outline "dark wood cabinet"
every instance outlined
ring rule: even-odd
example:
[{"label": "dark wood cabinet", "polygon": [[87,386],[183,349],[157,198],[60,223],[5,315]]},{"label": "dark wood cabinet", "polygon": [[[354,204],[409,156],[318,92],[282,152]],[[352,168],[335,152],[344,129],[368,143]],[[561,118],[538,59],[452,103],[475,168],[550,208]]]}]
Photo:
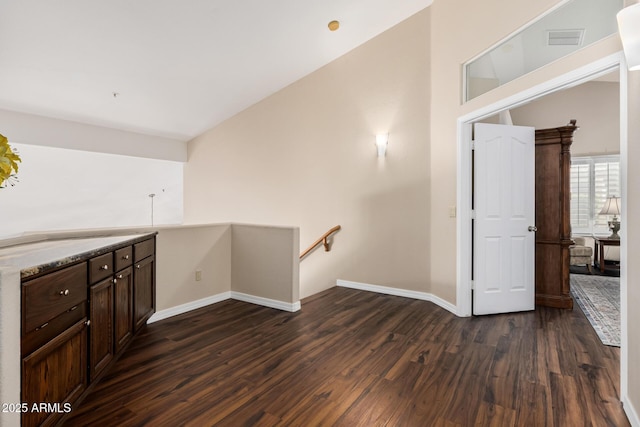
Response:
[{"label": "dark wood cabinet", "polygon": [[114,281],[114,297],[115,301],[114,322],[114,338],[115,352],[118,353],[126,346],[133,335],[133,271],[131,265],[116,274]]},{"label": "dark wood cabinet", "polygon": [[155,256],[150,256],[135,264],[134,273],[134,331],[138,331],[146,322],[155,311]]},{"label": "dark wood cabinet", "polygon": [[114,306],[113,279],[108,278],[90,287],[89,296],[89,301],[90,311],[89,315],[91,320],[89,334],[89,359],[90,363],[89,368],[89,374],[90,380],[95,379],[108,365],[114,357],[114,329],[113,325],[114,321]]},{"label": "dark wood cabinet", "polygon": [[571,238],[570,218],[570,148],[573,138],[573,134],[577,128],[575,120],[572,120],[569,125],[558,128],[535,130],[536,196],[536,236],[535,257],[536,305],[560,308],[573,308],[573,300],[570,294],[569,271],[569,246],[574,243]]},{"label": "dark wood cabinet", "polygon": [[22,359],[22,385],[21,396],[22,402],[27,404],[30,410],[35,404],[39,408],[42,403],[53,405],[38,411],[28,410],[22,414],[22,427],[55,425],[64,414],[70,412],[72,403],[87,389],[87,333],[86,318],[83,318],[54,338]]},{"label": "dark wood cabinet", "polygon": [[76,259],[76,264],[22,280],[22,319],[21,330],[22,378],[21,399],[30,409],[33,404],[50,404],[45,410],[23,412],[22,426],[47,426],[59,423],[72,406],[109,368],[155,311],[155,236],[145,238],[118,246],[97,250],[92,257]]},{"label": "dark wood cabinet", "polygon": [[[21,333],[22,379],[21,399],[30,410],[23,413],[22,426],[54,425],[64,414],[65,404],[71,404],[87,387],[87,314],[86,310],[87,292],[87,267],[86,262],[61,269],[45,276],[26,281],[22,284],[22,329]],[[30,409],[39,404],[50,403],[56,407],[35,411]]]}]

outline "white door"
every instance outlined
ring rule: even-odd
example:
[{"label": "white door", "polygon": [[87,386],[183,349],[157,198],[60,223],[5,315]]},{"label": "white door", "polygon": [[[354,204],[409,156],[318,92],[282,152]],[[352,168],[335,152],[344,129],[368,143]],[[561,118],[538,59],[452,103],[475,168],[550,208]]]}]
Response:
[{"label": "white door", "polygon": [[473,248],[473,276],[474,282],[473,311],[475,315],[533,310],[535,305],[535,129],[527,127],[487,124],[475,124],[474,177],[474,208],[475,214]]}]

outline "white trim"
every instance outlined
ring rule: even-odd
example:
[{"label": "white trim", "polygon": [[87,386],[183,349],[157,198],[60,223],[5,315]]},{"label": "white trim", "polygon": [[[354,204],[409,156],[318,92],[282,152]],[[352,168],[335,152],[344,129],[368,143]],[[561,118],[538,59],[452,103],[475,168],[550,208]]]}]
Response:
[{"label": "white trim", "polygon": [[456,306],[441,298],[430,293],[422,292],[369,284],[338,279],[336,283],[338,287],[342,287],[378,293],[403,297],[427,301],[431,302],[448,311],[457,316]]},{"label": "white trim", "polygon": [[623,408],[632,427],[640,427],[640,418],[638,415],[638,413],[633,406],[626,396],[622,400]]},{"label": "white trim", "polygon": [[223,292],[215,295],[183,304],[159,311],[152,315],[146,323],[153,323],[171,317],[182,314],[213,304],[224,301],[231,298],[231,292]]},{"label": "white trim", "polygon": [[547,81],[478,109],[463,116],[458,119],[458,123],[472,122],[493,116],[504,110],[513,109],[534,100],[545,96],[556,91],[576,86],[594,79],[609,73],[619,67],[623,58],[622,51],[603,58]]},{"label": "white trim", "polygon": [[[466,148],[470,139],[470,129],[473,122],[492,116],[503,110],[516,107],[562,89],[578,85],[610,72],[618,68],[620,76],[620,140],[622,204],[621,229],[626,230],[627,165],[628,149],[628,115],[627,96],[628,88],[626,63],[622,50],[555,78],[457,118],[457,204],[460,208],[456,226],[457,234],[456,264],[457,268],[456,291],[457,311],[462,316],[471,316],[471,284],[470,278],[472,266],[470,229],[471,213],[466,207],[470,206],[471,184],[471,170],[470,166],[471,150]],[[628,337],[627,264],[628,260],[626,239],[622,239],[620,248],[621,264],[621,340],[620,363],[620,399],[624,404],[625,411],[635,427],[640,427],[636,410],[628,401]]]},{"label": "white trim", "polygon": [[628,389],[629,361],[628,356],[629,348],[628,339],[629,335],[628,314],[628,264],[627,213],[628,194],[627,189],[628,151],[628,125],[629,121],[628,112],[628,69],[624,55],[622,55],[619,74],[620,86],[620,179],[622,203],[621,210],[621,218],[622,236],[620,250],[620,283],[621,331],[620,366],[620,387],[621,401],[624,402],[623,408],[633,426],[640,427],[640,423],[637,412],[628,399]]},{"label": "white trim", "polygon": [[459,209],[456,224],[456,253],[457,258],[456,265],[457,282],[456,287],[456,310],[462,318],[472,316],[472,263],[472,219],[476,216],[472,208],[472,178],[471,170],[472,148],[470,143],[467,147],[464,142],[472,140],[472,126],[471,122],[463,123],[458,120],[457,175],[457,205]]},{"label": "white trim", "polygon": [[301,306],[300,301],[293,303],[289,303],[281,301],[255,296],[234,291],[231,291],[231,298],[237,300],[250,303],[290,312],[295,312],[300,310]]},{"label": "white trim", "polygon": [[228,291],[208,297],[183,304],[159,311],[152,315],[146,323],[152,323],[185,313],[210,305],[230,299],[232,299],[255,304],[290,312],[300,311],[301,307],[301,302],[290,303],[259,297],[232,291]]}]

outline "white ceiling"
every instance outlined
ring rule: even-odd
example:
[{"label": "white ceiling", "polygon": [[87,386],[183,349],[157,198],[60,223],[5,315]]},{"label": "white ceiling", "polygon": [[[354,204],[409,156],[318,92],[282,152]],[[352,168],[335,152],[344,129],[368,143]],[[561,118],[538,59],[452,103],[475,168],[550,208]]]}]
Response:
[{"label": "white ceiling", "polygon": [[[430,5],[431,0],[51,0],[0,0],[0,108],[15,111],[186,140],[197,135],[326,64]],[[330,32],[326,25],[334,18],[342,23],[338,32]]]}]

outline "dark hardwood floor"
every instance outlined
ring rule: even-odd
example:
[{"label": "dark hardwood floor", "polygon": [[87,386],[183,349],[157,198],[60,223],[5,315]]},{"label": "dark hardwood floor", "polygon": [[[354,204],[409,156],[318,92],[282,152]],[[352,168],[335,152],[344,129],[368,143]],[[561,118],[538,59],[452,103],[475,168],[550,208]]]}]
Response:
[{"label": "dark hardwood floor", "polygon": [[66,426],[369,426],[629,426],[619,401],[619,349],[603,346],[578,307],[572,310],[539,308],[534,312],[467,318],[458,318],[432,303],[342,288],[334,288],[304,300],[300,313],[289,313],[231,300],[149,325],[67,421]]}]

